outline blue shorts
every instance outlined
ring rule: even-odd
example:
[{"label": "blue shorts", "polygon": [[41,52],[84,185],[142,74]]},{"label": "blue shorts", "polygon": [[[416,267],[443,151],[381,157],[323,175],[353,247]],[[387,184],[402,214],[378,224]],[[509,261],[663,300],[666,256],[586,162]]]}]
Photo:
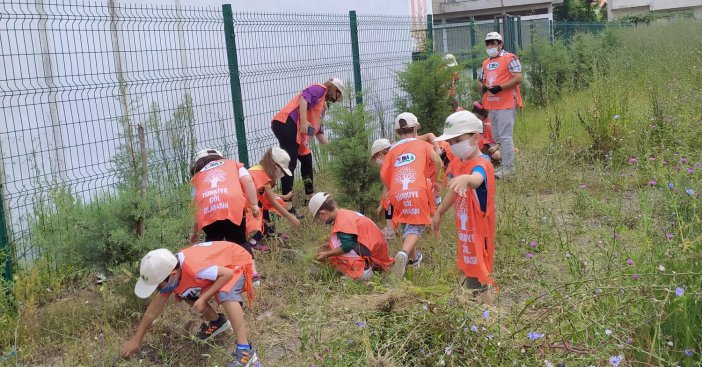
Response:
[{"label": "blue shorts", "polygon": [[245,278],[243,274],[242,274],[239,280],[235,284],[229,292],[219,291],[218,296],[220,303],[228,302],[233,301],[241,303],[243,300],[242,294],[245,284]]},{"label": "blue shorts", "polygon": [[420,237],[421,237],[425,230],[426,225],[407,224],[401,223],[400,225],[402,228],[402,237],[405,238],[410,235],[416,235]]}]

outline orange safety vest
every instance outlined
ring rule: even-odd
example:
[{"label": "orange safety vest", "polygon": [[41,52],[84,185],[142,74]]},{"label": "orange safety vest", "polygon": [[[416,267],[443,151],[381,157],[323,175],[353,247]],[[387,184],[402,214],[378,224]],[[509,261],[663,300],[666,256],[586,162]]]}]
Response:
[{"label": "orange safety vest", "polygon": [[[316,83],[309,86],[321,86],[326,91],[317,104],[312,106],[308,105],[307,114],[307,120],[314,129],[315,136],[320,131],[321,125],[321,118],[326,108],[325,97],[327,89],[325,85]],[[296,109],[299,109],[301,93],[299,93],[284,107],[274,116],[273,120],[278,121],[282,123],[286,123],[290,113]],[[299,145],[298,152],[299,157],[312,153],[309,149],[311,138],[311,136],[302,134],[299,129],[300,125],[299,117],[298,115],[297,128],[297,134],[296,141]]]},{"label": "orange safety vest", "polygon": [[[455,161],[456,157],[450,148],[450,144],[446,141],[441,141],[439,142],[438,142],[441,149],[445,153],[450,165],[450,162]],[[447,185],[448,177],[447,172],[448,174],[448,165],[445,167],[443,167],[442,174],[442,182],[445,186]]]},{"label": "orange safety vest", "polygon": [[493,137],[491,125],[489,118],[485,118],[487,119],[483,122],[483,131],[482,138],[479,149],[483,150],[482,149],[485,144],[489,144],[488,145],[496,143]]},{"label": "orange safety vest", "polygon": [[[247,293],[249,304],[252,304],[254,296],[252,278],[253,272],[252,268],[253,260],[251,255],[242,247],[232,242],[224,241],[202,242],[181,250],[184,260],[181,266],[181,277],[179,283],[174,292],[181,299],[196,299],[212,285],[214,281],[197,278],[197,273],[211,266],[219,266],[228,268],[234,271],[233,277],[219,290],[223,292],[230,292],[239,279],[244,275],[245,283],[243,291]],[[216,298],[219,303],[218,293]]]},{"label": "orange safety vest", "polygon": [[[505,52],[504,55],[493,58],[489,58],[483,61],[483,69],[485,78],[484,83],[489,87],[497,85],[502,85],[513,78],[509,70],[509,64],[511,60],[518,57],[510,52]],[[514,88],[504,89],[497,94],[493,94],[488,91],[483,95],[482,102],[485,109],[490,110],[515,109],[515,96],[516,98],[516,105],[521,108],[523,105],[519,84]]]},{"label": "orange safety vest", "polygon": [[340,232],[357,235],[359,244],[366,247],[371,253],[370,257],[364,257],[352,250],[342,255],[329,257],[328,262],[344,274],[353,279],[357,279],[363,274],[367,262],[375,268],[380,268],[386,271],[394,261],[388,254],[388,247],[386,239],[382,232],[372,220],[357,212],[345,209],[339,209],[331,231],[330,242],[331,250],[341,246],[341,242],[338,240],[337,233]]},{"label": "orange safety vest", "polygon": [[239,170],[244,164],[231,160],[222,159],[208,163],[201,171],[194,175],[191,181],[194,189],[193,202],[196,208],[196,222],[199,230],[215,221],[228,220],[235,224],[239,225],[242,221],[246,203],[239,177]]},{"label": "orange safety vest", "polygon": [[431,158],[433,151],[433,145],[412,137],[397,142],[390,148],[380,172],[382,181],[389,190],[390,201],[393,206],[393,221],[397,223],[423,225],[431,224],[431,217],[433,213],[434,197],[432,190],[432,183],[436,182],[437,174],[435,165]]},{"label": "orange safety vest", "polygon": [[484,169],[487,177],[487,200],[485,213],[481,210],[475,189],[469,189],[465,197],[457,196],[454,205],[455,222],[458,234],[458,242],[457,265],[462,271],[466,277],[476,277],[481,284],[494,284],[493,279],[489,276],[493,268],[495,228],[495,187],[494,168],[489,159],[482,155],[476,158],[465,161],[452,162],[450,174],[454,177],[464,174],[470,174],[475,167],[479,166]]},{"label": "orange safety vest", "polygon": [[[272,206],[265,193],[265,187],[272,185],[273,181],[267,174],[262,165],[257,165],[252,167],[248,170],[256,188],[259,205],[263,210],[271,211],[279,215],[282,215]],[[263,232],[263,226],[264,222],[263,215],[259,215],[258,217],[254,217],[250,209],[247,209],[246,215],[247,231],[247,235],[259,232]],[[285,203],[283,199],[277,196],[275,201],[284,207]]]}]

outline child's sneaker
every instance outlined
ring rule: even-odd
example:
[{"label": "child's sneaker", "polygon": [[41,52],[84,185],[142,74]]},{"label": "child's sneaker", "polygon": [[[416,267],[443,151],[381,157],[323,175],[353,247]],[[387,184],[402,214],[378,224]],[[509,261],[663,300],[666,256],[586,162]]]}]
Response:
[{"label": "child's sneaker", "polygon": [[224,314],[220,313],[218,315],[218,319],[214,321],[206,322],[202,322],[200,330],[197,334],[197,337],[201,340],[205,340],[211,337],[213,337],[231,328],[231,324]]},{"label": "child's sneaker", "polygon": [[412,266],[416,268],[419,268],[421,263],[423,259],[423,256],[421,252],[417,250],[416,253],[416,257],[414,260],[410,260],[407,262],[407,266]]},{"label": "child's sneaker", "polygon": [[382,231],[387,241],[394,240],[397,238],[396,234],[394,230],[390,228],[384,228]]},{"label": "child's sneaker", "polygon": [[263,252],[267,252],[270,251],[270,247],[267,246],[262,243],[261,242],[254,239],[249,240],[249,242],[252,249]]},{"label": "child's sneaker", "polygon": [[401,250],[396,254],[395,259],[395,263],[393,268],[393,272],[394,276],[398,279],[402,279],[404,277],[405,271],[408,261],[408,254],[405,250]]},{"label": "child's sneaker", "polygon": [[254,348],[253,347],[250,349],[238,349],[233,353],[234,361],[228,362],[225,367],[261,367],[259,362]]}]

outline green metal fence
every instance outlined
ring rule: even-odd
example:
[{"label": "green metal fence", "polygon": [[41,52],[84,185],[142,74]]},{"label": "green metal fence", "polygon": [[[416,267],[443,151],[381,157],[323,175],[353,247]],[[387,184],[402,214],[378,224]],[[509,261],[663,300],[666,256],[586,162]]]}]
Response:
[{"label": "green metal fence", "polygon": [[336,76],[349,82],[356,95],[345,102],[351,107],[363,101],[374,117],[375,137],[389,135],[394,114],[393,98],[400,94],[395,84],[395,73],[427,44],[426,20],[356,14],[272,14],[235,12],[229,4],[219,8],[196,8],[132,5],[110,1],[98,4],[75,1],[14,0],[0,3],[0,57],[4,66],[0,71],[0,106],[3,122],[0,128],[0,248],[5,278],[11,278],[13,267],[25,267],[41,254],[30,229],[38,225],[35,209],[50,210],[48,192],[61,187],[86,202],[116,191],[119,179],[115,171],[115,155],[127,143],[137,152],[143,148],[159,171],[148,175],[162,191],[175,187],[165,183],[187,181],[187,163],[198,148],[211,147],[220,148],[231,157],[255,164],[267,148],[277,144],[269,126],[273,115],[306,85]]}]

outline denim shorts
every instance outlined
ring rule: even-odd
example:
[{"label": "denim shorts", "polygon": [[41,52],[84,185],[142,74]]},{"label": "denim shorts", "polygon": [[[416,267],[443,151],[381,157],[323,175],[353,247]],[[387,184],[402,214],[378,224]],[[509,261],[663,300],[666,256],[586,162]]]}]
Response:
[{"label": "denim shorts", "polygon": [[229,292],[219,291],[218,296],[220,303],[231,301],[239,302],[243,302],[242,292],[244,288],[245,284],[245,278],[243,274],[242,274],[239,280],[235,284]]},{"label": "denim shorts", "polygon": [[421,237],[425,230],[426,225],[406,224],[402,223],[404,224],[401,224],[402,228],[402,237],[404,238],[408,236],[409,235],[417,235]]}]

